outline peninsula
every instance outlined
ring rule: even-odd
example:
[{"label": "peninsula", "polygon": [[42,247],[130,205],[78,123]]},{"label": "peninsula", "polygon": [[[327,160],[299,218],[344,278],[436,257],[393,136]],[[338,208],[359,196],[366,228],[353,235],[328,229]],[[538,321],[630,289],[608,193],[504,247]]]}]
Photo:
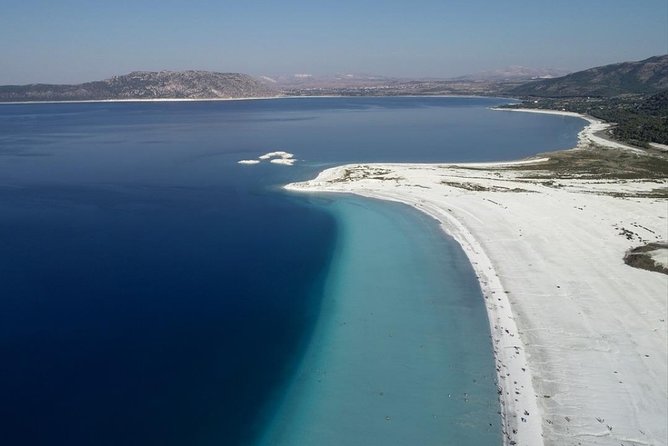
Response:
[{"label": "peninsula", "polygon": [[[367,197],[405,203],[438,219],[444,231],[456,239],[467,254],[479,278],[487,308],[494,349],[505,441],[509,445],[571,445],[666,444],[668,407],[666,328],[668,279],[666,260],[668,232],[668,154],[661,150],[643,150],[610,141],[596,134],[609,125],[588,117],[589,125],[580,133],[578,146],[571,150],[545,154],[517,162],[462,164],[355,164],[326,169],[313,180],[286,186],[289,191],[351,193]],[[640,247],[654,272],[625,264],[625,254]]]}]

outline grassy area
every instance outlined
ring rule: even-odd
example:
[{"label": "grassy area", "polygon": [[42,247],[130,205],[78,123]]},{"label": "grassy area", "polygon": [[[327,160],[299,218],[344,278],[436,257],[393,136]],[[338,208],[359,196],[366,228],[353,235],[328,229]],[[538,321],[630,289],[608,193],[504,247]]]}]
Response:
[{"label": "grassy area", "polygon": [[587,97],[529,98],[520,104],[504,106],[510,108],[526,108],[560,110],[586,114],[616,125],[611,130],[610,136],[617,140],[625,142],[643,148],[649,148],[648,142],[668,144],[668,90],[651,96],[630,94],[613,97]]},{"label": "grassy area", "polygon": [[547,179],[570,179],[574,178],[589,179],[628,179],[659,180],[668,178],[668,154],[659,152],[654,153],[640,154],[629,151],[603,148],[595,145],[588,148],[555,152],[542,155],[550,158],[546,162],[534,164],[518,165],[511,167],[515,170],[520,170],[533,172],[526,178]]},{"label": "grassy area", "polygon": [[[652,198],[668,198],[668,188],[665,183],[668,176],[668,153],[656,150],[647,150],[643,154],[625,150],[607,148],[592,144],[588,147],[542,154],[537,157],[549,159],[544,162],[493,167],[459,167],[472,170],[493,170],[522,172],[521,181],[534,181],[548,187],[559,188],[563,186],[559,181],[577,179],[595,181],[617,181],[621,182],[632,181],[655,182],[658,186],[652,190],[644,192],[606,192],[607,195],[623,197]],[[460,184],[456,187],[472,190],[480,190]]]}]

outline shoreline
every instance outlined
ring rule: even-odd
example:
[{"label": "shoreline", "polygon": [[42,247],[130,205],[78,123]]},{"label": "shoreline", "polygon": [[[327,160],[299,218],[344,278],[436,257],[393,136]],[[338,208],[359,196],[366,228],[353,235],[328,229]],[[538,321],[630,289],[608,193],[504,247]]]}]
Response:
[{"label": "shoreline", "polygon": [[341,98],[377,98],[381,97],[394,98],[406,97],[415,98],[478,98],[507,99],[502,97],[473,95],[406,95],[384,96],[378,96],[314,95],[277,95],[275,96],[249,97],[229,98],[177,98],[129,99],[110,99],[47,101],[14,101],[4,102],[0,101],[0,105],[41,104],[65,104],[88,103],[132,103],[177,102],[216,102],[239,101],[287,99]]},{"label": "shoreline", "polygon": [[66,100],[60,101],[56,100],[52,101],[20,101],[0,102],[0,105],[42,104],[71,104],[94,103],[149,103],[172,102],[215,102],[238,101],[264,100],[279,99],[285,98],[285,96],[265,96],[263,97],[251,97],[229,98],[176,98],[128,99],[103,99],[81,100]]},{"label": "shoreline", "polygon": [[[562,181],[558,188],[544,185],[549,183],[527,180],[511,167],[516,164],[504,162],[462,164],[375,164],[342,166],[324,170],[314,180],[284,186],[289,191],[350,193],[366,197],[405,203],[437,219],[444,231],[460,243],[477,274],[485,299],[494,348],[504,429],[504,442],[508,445],[564,444],[580,437],[593,444],[619,444],[620,440],[638,444],[665,444],[665,392],[658,383],[657,395],[647,396],[654,378],[665,377],[665,300],[659,298],[668,281],[647,271],[631,271],[623,268],[622,253],[642,240],[667,239],[662,200],[643,199],[631,200],[610,195],[617,190],[655,190],[656,182],[589,182],[577,179]],[[579,117],[590,122],[578,135],[576,150],[592,146],[636,152],[641,150],[596,136],[611,125],[576,113],[544,110],[502,109]],[[634,331],[619,322],[616,312],[590,318],[602,304],[616,308],[630,305],[626,295],[636,293],[640,287],[640,303],[629,310]],[[646,318],[650,307],[664,319],[652,333],[635,334],[657,322]],[[619,233],[621,223],[642,228],[632,240]],[[619,352],[623,344],[629,346],[640,365],[633,364]],[[581,218],[585,208],[604,223]],[[619,259],[611,255],[610,244],[622,250]],[[518,161],[524,164],[545,162],[545,158]],[[644,369],[643,365],[649,357],[659,357]],[[568,239],[555,249],[552,241]],[[552,313],[540,307],[557,305]],[[562,259],[565,264],[554,264],[552,258]],[[616,379],[623,369],[626,380]],[[619,282],[612,290],[606,282]],[[619,278],[607,277],[613,269]],[[604,267],[588,264],[599,260]],[[531,258],[528,268],[520,265]],[[623,332],[617,343],[610,341]],[[540,210],[553,217],[546,220]],[[572,316],[569,304],[578,312]],[[602,370],[604,364],[616,370]],[[613,408],[629,406],[619,412]],[[596,231],[603,231],[597,241]]]},{"label": "shoreline", "polygon": [[480,290],[468,287],[476,281],[470,263],[454,240],[443,238],[441,226],[429,216],[402,205],[350,195],[322,204],[335,214],[342,236],[337,239],[322,295],[320,315],[298,366],[256,444],[277,446],[308,445],[336,446],[344,444],[412,444],[437,445],[447,438],[457,445],[500,444],[501,434],[494,365]]},{"label": "shoreline", "polygon": [[575,112],[553,110],[518,108],[514,109],[510,108],[490,108],[496,111],[508,111],[530,113],[556,115],[574,117],[582,119],[589,123],[578,135],[578,144],[573,149],[585,147],[590,144],[595,144],[603,148],[628,150],[637,153],[645,154],[644,150],[598,135],[607,130],[614,125],[593,117]]},{"label": "shoreline", "polygon": [[[538,413],[536,400],[527,393],[521,394],[517,401],[513,396],[517,388],[532,389],[531,372],[523,347],[518,344],[519,334],[505,290],[501,284],[490,260],[475,238],[464,225],[451,215],[438,207],[424,201],[416,202],[397,195],[361,190],[350,193],[368,198],[405,204],[426,214],[438,221],[443,231],[459,244],[468,258],[478,279],[485,302],[494,352],[494,357],[500,393],[503,443],[509,445],[514,441],[519,445],[542,445],[542,431],[539,417],[524,417],[524,410],[531,414]],[[303,189],[286,185],[285,190],[303,192]],[[318,190],[309,188],[308,192],[336,192],[329,189]],[[517,417],[526,419],[521,430]]]}]

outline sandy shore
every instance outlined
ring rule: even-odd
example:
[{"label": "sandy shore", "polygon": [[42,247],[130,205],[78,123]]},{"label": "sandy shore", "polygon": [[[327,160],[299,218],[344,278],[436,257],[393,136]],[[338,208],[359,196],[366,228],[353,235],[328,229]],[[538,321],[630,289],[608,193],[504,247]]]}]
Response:
[{"label": "sandy shore", "polygon": [[493,110],[511,112],[525,112],[541,114],[548,114],[577,117],[588,121],[589,125],[582,130],[579,135],[578,147],[583,147],[593,143],[603,148],[614,149],[620,149],[629,151],[640,154],[644,153],[641,149],[606,138],[600,135],[605,131],[610,128],[611,124],[605,122],[592,117],[572,112],[552,110],[526,109],[517,109],[495,108]]},{"label": "sandy shore", "polygon": [[[656,190],[668,187],[668,180],[626,180],[571,178],[541,178],[532,168],[548,161],[548,157],[519,163],[443,164],[394,164],[350,165],[325,170],[315,180],[286,186],[288,190],[308,192],[341,192],[406,203],[438,219],[444,230],[460,243],[478,275],[486,302],[496,358],[506,444],[531,445],[667,445],[668,389],[666,314],[667,310],[668,276],[631,267],[622,262],[626,251],[639,245],[668,239],[668,205],[664,198],[657,198]],[[579,148],[595,146],[634,152],[638,149],[609,141],[596,135],[608,125],[586,117],[591,124],[580,133]]]}]

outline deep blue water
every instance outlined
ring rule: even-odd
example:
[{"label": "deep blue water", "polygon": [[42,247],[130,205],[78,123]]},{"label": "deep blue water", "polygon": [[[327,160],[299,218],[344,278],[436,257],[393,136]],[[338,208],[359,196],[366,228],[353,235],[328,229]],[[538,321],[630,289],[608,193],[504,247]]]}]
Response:
[{"label": "deep blue water", "polygon": [[[230,445],[247,443],[262,427],[264,409],[293,372],[318,317],[321,292],[338,234],[336,221],[321,198],[285,194],[277,187],[285,182],[308,178],[327,165],[353,161],[480,161],[513,159],[544,151],[573,146],[583,121],[572,118],[491,111],[486,108],[504,101],[487,98],[324,98],[234,102],[0,105],[0,419],[0,443],[10,445]],[[235,161],[279,149],[294,153],[301,161],[293,167],[271,165],[241,166]]]}]

